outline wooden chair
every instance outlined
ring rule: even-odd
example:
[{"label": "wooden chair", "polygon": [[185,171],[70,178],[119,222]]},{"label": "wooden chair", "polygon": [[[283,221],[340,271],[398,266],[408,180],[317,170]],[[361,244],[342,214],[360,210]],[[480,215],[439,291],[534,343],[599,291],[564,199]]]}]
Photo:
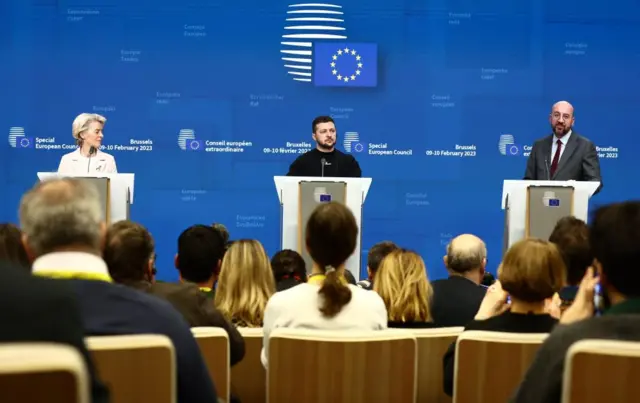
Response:
[{"label": "wooden chair", "polygon": [[413,403],[416,399],[417,359],[417,339],[410,331],[394,330],[364,332],[348,331],[337,332],[279,328],[272,332],[269,339],[269,351],[267,375],[267,402],[341,403],[372,403],[376,402]]},{"label": "wooden chair", "polygon": [[49,343],[30,343],[12,343],[0,344],[0,401],[4,403],[90,403],[90,381],[84,360],[78,351],[71,346]]},{"label": "wooden chair", "polygon": [[224,329],[216,327],[195,327],[191,329],[199,346],[208,369],[209,373],[218,393],[218,397],[228,402],[230,398],[229,394],[230,390],[230,353],[229,338],[227,333]]},{"label": "wooden chair", "polygon": [[443,356],[451,344],[455,342],[457,338],[463,331],[465,327],[447,327],[449,328],[426,329],[410,329],[417,339],[418,347],[418,375],[417,398],[417,403],[451,403],[452,399],[444,393],[443,386]]},{"label": "wooden chair", "polygon": [[173,345],[169,338],[163,335],[122,335],[120,336],[95,336],[86,338],[87,345],[92,355],[101,378],[111,389],[111,403],[138,403],[142,402],[165,403],[175,403],[177,394],[176,389],[176,370],[175,353]]},{"label": "wooden chair", "polygon": [[563,382],[562,403],[593,403],[597,402],[616,403],[637,403],[640,389],[637,382],[640,378],[640,342],[636,342],[609,340],[582,340],[572,345],[566,354]]},{"label": "wooden chair", "polygon": [[260,358],[263,342],[263,328],[237,328],[245,340],[245,355],[242,361],[238,363],[231,368],[231,389],[234,395],[237,396],[242,403],[266,403],[266,371],[261,362]]},{"label": "wooden chair", "polygon": [[523,376],[530,365],[538,349],[548,334],[533,334],[478,331],[465,331],[458,338],[456,345],[456,350],[453,403],[498,403],[507,402],[521,381]]}]

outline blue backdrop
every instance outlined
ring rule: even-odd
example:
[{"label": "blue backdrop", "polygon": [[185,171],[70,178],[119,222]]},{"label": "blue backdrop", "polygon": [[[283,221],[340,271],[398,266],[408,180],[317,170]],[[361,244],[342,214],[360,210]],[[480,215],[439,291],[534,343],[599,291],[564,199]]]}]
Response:
[{"label": "blue backdrop", "polygon": [[[636,116],[640,98],[640,4],[634,0],[620,0],[614,6],[593,0],[569,0],[559,3],[548,0],[349,0],[328,4],[249,0],[1,0],[0,9],[0,131],[33,140],[28,148],[10,141],[0,142],[0,221],[16,221],[20,195],[36,181],[36,171],[56,171],[60,157],[72,148],[71,122],[79,112],[94,112],[106,115],[104,149],[116,157],[119,171],[136,173],[136,198],[131,215],[150,229],[156,238],[161,279],[177,278],[171,264],[179,232],[192,223],[223,222],[236,238],[247,237],[260,239],[271,256],[278,249],[280,210],[272,176],[285,174],[289,164],[311,141],[310,121],[317,115],[328,114],[336,118],[340,147],[355,154],[365,175],[374,179],[364,210],[363,255],[374,242],[390,239],[422,253],[432,279],[446,276],[441,260],[447,242],[458,233],[473,232],[487,241],[492,272],[500,258],[503,216],[500,205],[502,179],[521,179],[531,143],[551,131],[547,119],[552,103],[565,98],[576,106],[575,130],[593,140],[599,148],[605,187],[591,205],[634,197],[640,163],[633,150],[640,125]],[[499,149],[500,141],[518,146]],[[201,145],[197,152],[186,145]]]}]

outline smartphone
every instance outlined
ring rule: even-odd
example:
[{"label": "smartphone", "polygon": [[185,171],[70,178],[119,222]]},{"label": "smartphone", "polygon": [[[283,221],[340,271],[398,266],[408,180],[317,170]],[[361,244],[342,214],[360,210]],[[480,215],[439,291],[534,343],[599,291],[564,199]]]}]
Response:
[{"label": "smartphone", "polygon": [[605,301],[603,293],[602,286],[598,283],[597,283],[594,288],[594,316],[598,316],[602,315],[605,309]]}]

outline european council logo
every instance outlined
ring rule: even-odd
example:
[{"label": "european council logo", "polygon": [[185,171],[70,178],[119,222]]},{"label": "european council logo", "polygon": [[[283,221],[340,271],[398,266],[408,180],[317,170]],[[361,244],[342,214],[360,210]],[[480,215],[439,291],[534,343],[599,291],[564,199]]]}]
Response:
[{"label": "european council logo", "polygon": [[509,134],[501,134],[500,137],[498,146],[500,154],[505,155],[518,155],[520,151],[518,146],[515,144],[515,140],[513,135]]},{"label": "european council logo", "polygon": [[33,139],[25,137],[25,131],[23,127],[10,127],[8,139],[9,143],[12,148],[29,148],[33,147]]},{"label": "european council logo", "polygon": [[351,153],[352,151],[359,152],[363,151],[364,145],[360,143],[359,136],[359,132],[344,132],[344,138],[343,145],[346,152]]},{"label": "european council logo", "polygon": [[373,87],[377,85],[377,48],[376,44],[360,43],[348,43],[344,42],[347,38],[344,22],[344,13],[341,5],[324,3],[302,3],[288,5],[285,32],[282,36],[281,48],[282,59],[287,72],[294,81],[313,83],[317,86],[346,87]]},{"label": "european council logo", "polygon": [[181,149],[187,151],[197,151],[203,149],[203,143],[201,140],[197,140],[195,136],[195,131],[191,129],[181,129],[178,136],[178,144]]}]

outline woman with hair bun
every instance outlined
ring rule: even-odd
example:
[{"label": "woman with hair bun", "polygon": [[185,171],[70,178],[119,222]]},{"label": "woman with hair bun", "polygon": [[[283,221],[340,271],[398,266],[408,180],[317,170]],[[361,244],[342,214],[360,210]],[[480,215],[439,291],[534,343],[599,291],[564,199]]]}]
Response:
[{"label": "woman with hair bun", "polygon": [[387,328],[387,313],[384,303],[378,294],[347,283],[344,276],[345,263],[355,250],[358,233],[357,223],[351,211],[343,204],[331,202],[320,204],[311,215],[306,226],[306,247],[313,261],[312,270],[307,282],[273,295],[266,305],[264,319],[264,340],[262,352],[262,363],[267,366],[269,337],[272,330],[278,327],[352,331],[381,330]]}]

